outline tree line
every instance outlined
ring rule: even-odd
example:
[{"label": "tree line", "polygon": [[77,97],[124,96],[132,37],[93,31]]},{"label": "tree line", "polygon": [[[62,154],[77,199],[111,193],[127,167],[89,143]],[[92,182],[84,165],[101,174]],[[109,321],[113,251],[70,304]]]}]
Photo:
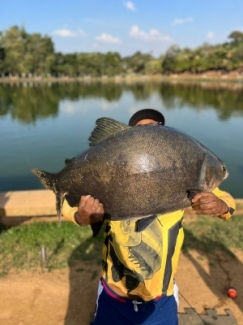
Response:
[{"label": "tree line", "polygon": [[206,43],[201,46],[194,49],[185,48],[181,49],[176,45],[169,47],[166,53],[157,58],[150,54],[138,52],[130,56],[123,57],[117,52],[113,52],[101,53],[97,52],[87,53],[76,53],[64,54],[60,52],[55,52],[52,39],[48,36],[43,36],[38,33],[28,34],[24,27],[13,26],[6,30],[0,33],[0,76],[4,77],[8,76],[31,77],[37,76],[48,77],[48,76],[59,77],[67,76],[72,77],[82,77],[89,76],[94,77],[109,76],[107,77],[129,75],[133,74],[146,75],[184,73],[190,73],[197,74],[209,71],[220,71],[224,73],[237,70],[239,73],[243,73],[243,33],[239,31],[233,31],[228,37],[229,41],[225,43],[217,45],[211,45]]}]

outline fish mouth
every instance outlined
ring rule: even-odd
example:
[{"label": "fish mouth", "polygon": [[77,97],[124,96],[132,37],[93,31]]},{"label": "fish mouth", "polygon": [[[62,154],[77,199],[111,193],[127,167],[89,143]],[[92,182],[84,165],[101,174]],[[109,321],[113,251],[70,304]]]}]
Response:
[{"label": "fish mouth", "polygon": [[222,164],[221,167],[221,169],[224,174],[223,180],[225,180],[229,175],[229,173],[225,165],[226,164]]},{"label": "fish mouth", "polygon": [[223,174],[224,172],[224,176],[223,176],[222,180],[225,180],[229,175],[229,173],[224,162],[221,161],[221,170]]},{"label": "fish mouth", "polygon": [[223,179],[224,181],[229,175],[229,171],[228,173],[227,169]]}]

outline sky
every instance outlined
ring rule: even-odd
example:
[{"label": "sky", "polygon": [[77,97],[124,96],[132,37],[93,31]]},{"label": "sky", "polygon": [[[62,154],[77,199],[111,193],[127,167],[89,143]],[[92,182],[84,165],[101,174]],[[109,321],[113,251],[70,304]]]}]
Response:
[{"label": "sky", "polygon": [[155,57],[165,54],[170,46],[176,45],[182,48],[189,48],[193,49],[206,43],[213,44],[218,44],[230,41],[228,37],[231,32],[235,30],[243,31],[243,0],[137,0],[131,1],[109,0],[0,0],[0,31],[3,32],[12,26],[24,27],[28,34],[39,33],[43,36],[49,36],[54,44],[55,51],[64,53],[85,52],[99,52],[106,53],[110,51],[120,53],[122,57],[132,55],[136,52],[150,53]]}]

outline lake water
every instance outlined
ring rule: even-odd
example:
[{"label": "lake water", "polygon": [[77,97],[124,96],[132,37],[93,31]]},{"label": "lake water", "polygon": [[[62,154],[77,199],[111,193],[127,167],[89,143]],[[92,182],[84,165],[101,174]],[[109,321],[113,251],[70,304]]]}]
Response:
[{"label": "lake water", "polygon": [[165,116],[167,125],[180,129],[194,137],[215,153],[225,162],[229,172],[229,177],[222,183],[221,188],[228,191],[236,198],[243,198],[243,87],[239,84],[231,84],[227,87],[216,83],[189,84],[156,83],[146,82],[128,84],[98,83],[44,84],[0,85],[0,191],[11,191],[43,188],[38,179],[32,174],[31,169],[36,168],[52,172],[56,172],[64,167],[64,159],[73,157],[88,148],[88,138],[94,127],[96,119],[102,117],[110,117],[126,123],[134,112],[140,109],[150,107],[161,111]]}]

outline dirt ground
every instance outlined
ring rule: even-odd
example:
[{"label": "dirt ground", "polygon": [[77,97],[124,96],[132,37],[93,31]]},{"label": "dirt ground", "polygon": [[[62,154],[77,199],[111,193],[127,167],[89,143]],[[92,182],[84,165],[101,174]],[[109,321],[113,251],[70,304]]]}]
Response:
[{"label": "dirt ground", "polygon": [[[0,325],[87,325],[94,309],[100,266],[88,263],[81,263],[75,267],[49,272],[45,272],[39,271],[15,274],[10,274],[5,277],[0,278]],[[243,325],[243,285],[242,281],[243,269],[243,253],[237,253],[235,259],[228,255],[222,253],[211,255],[204,255],[197,251],[192,251],[181,255],[177,277],[177,281],[180,289],[180,303],[179,312],[184,312],[184,308],[190,307],[195,308],[196,312],[200,314],[205,312],[204,308],[215,308],[219,316],[226,314],[225,309],[230,309],[239,325]],[[232,286],[236,288],[238,292],[238,296],[234,299],[228,298],[226,292],[227,286]]]}]

